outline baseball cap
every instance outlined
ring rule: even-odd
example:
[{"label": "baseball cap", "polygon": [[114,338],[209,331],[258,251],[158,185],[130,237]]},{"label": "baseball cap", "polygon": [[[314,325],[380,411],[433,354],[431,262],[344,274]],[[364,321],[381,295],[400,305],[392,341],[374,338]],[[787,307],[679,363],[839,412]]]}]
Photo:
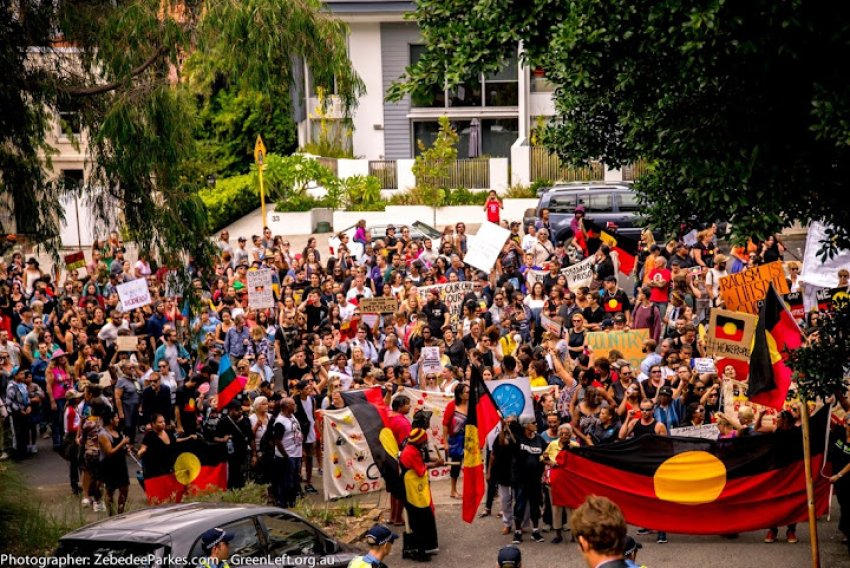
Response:
[{"label": "baseball cap", "polygon": [[520,549],[512,545],[506,545],[499,550],[498,557],[498,563],[500,567],[507,568],[517,568],[521,563],[521,553]]},{"label": "baseball cap", "polygon": [[642,548],[642,544],[637,542],[632,536],[626,535],[625,540],[624,553],[625,557],[631,554]]},{"label": "baseball cap", "polygon": [[665,385],[660,388],[658,392],[661,395],[673,396],[673,389],[669,386]]},{"label": "baseball cap", "polygon": [[219,528],[213,528],[204,532],[201,537],[203,549],[207,551],[211,551],[213,547],[222,542],[228,543],[233,540],[234,534]]},{"label": "baseball cap", "polygon": [[400,537],[399,535],[393,532],[386,526],[382,524],[376,524],[366,532],[366,540],[368,544],[380,546],[389,542],[393,542]]}]

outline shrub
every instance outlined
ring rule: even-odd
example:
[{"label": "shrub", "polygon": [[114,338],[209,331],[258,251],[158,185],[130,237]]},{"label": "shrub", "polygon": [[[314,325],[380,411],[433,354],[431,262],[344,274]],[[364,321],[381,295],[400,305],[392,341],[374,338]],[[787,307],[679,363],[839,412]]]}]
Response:
[{"label": "shrub", "polygon": [[554,183],[550,180],[537,180],[531,183],[530,190],[533,193],[532,197],[537,197],[537,191],[542,188],[550,187]]},{"label": "shrub", "polygon": [[215,187],[208,187],[199,191],[199,196],[206,207],[208,214],[208,224],[210,232],[214,232],[241,217],[260,207],[259,186],[254,186],[251,175],[246,174],[217,180]]},{"label": "shrub", "polygon": [[342,189],[342,193],[345,205],[348,210],[359,211],[383,211],[388,203],[381,196],[381,182],[377,177],[370,175],[355,175],[338,181],[338,185]]},{"label": "shrub", "polygon": [[[290,156],[282,156],[271,153],[266,156],[266,164],[263,171],[266,196],[278,200],[288,200],[296,195],[304,195],[311,183],[323,186],[327,186],[336,179],[332,171],[316,160],[300,154],[294,154]],[[257,173],[256,166],[252,166],[252,180],[258,191],[259,188],[259,177]]]},{"label": "shrub", "polygon": [[442,115],[439,119],[440,128],[436,139],[430,148],[425,148],[421,140],[417,141],[420,153],[415,159],[412,171],[416,180],[416,187],[411,190],[415,201],[434,208],[439,207],[444,202],[446,191],[446,183],[449,178],[450,170],[457,160],[457,144],[458,136],[447,117]]},{"label": "shrub", "polygon": [[483,206],[486,201],[489,191],[480,191],[474,192],[466,188],[459,188],[454,190],[446,190],[446,193],[443,205],[450,206],[477,205],[481,205]]},{"label": "shrub", "polygon": [[296,194],[277,202],[274,209],[279,212],[301,212],[308,211],[314,208],[325,207],[327,203],[325,199],[317,199],[305,193],[301,194]]},{"label": "shrub", "polygon": [[516,184],[509,187],[504,196],[506,198],[536,198],[537,196],[535,186],[528,186],[520,184]]}]

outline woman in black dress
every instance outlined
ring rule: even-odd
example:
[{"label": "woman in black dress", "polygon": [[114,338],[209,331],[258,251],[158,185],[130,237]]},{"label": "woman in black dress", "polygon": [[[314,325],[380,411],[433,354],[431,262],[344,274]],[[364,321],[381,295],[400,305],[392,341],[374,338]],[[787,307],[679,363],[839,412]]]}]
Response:
[{"label": "woman in black dress", "polygon": [[101,479],[105,488],[105,502],[109,516],[115,515],[114,502],[113,498],[115,490],[119,491],[117,510],[118,515],[123,513],[129,490],[129,479],[126,462],[127,450],[131,443],[130,438],[122,434],[119,429],[121,421],[117,414],[111,411],[107,411],[102,418],[104,426],[98,436],[98,440],[101,451],[101,458],[99,471]]}]

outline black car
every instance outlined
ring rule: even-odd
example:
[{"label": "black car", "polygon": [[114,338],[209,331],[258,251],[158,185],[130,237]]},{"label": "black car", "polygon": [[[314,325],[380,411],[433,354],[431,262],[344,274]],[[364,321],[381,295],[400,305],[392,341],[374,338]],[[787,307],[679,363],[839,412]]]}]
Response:
[{"label": "black car", "polygon": [[136,568],[198,566],[196,559],[204,557],[200,537],[208,529],[221,528],[236,535],[229,546],[233,565],[272,566],[320,566],[345,567],[360,550],[337,541],[319,528],[292,512],[278,507],[219,503],[187,503],[154,507],[107,518],[71,532],[61,538],[55,555],[87,559],[86,566],[119,566]]}]

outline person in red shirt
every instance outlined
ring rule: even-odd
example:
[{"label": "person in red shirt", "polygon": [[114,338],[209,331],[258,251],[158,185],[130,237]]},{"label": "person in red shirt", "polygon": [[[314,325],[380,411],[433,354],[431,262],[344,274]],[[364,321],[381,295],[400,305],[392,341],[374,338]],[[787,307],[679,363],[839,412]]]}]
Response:
[{"label": "person in red shirt", "polygon": [[[402,394],[398,394],[392,399],[391,408],[389,414],[388,425],[393,434],[398,446],[402,447],[409,435],[412,427],[411,423],[407,417],[411,405],[409,397]],[[392,524],[397,526],[404,525],[404,520],[403,515],[404,505],[403,501],[390,494],[391,507],[390,520]]]},{"label": "person in red shirt", "polygon": [[500,210],[504,208],[503,204],[499,199],[495,190],[491,190],[485,203],[484,208],[487,214],[487,221],[496,224],[500,224]]},{"label": "person in red shirt", "polygon": [[667,305],[669,301],[670,284],[672,279],[671,271],[667,267],[667,260],[662,256],[658,256],[655,260],[655,268],[650,271],[647,284],[650,288],[650,302],[658,307],[659,313],[663,316],[666,312]]},{"label": "person in red shirt", "polygon": [[412,429],[399,458],[405,487],[407,520],[410,531],[404,535],[404,548],[402,557],[422,561],[428,560],[430,554],[438,550],[438,539],[434,508],[429,482],[428,467],[438,467],[444,464],[441,458],[431,459],[428,453],[426,430],[417,427]]}]

